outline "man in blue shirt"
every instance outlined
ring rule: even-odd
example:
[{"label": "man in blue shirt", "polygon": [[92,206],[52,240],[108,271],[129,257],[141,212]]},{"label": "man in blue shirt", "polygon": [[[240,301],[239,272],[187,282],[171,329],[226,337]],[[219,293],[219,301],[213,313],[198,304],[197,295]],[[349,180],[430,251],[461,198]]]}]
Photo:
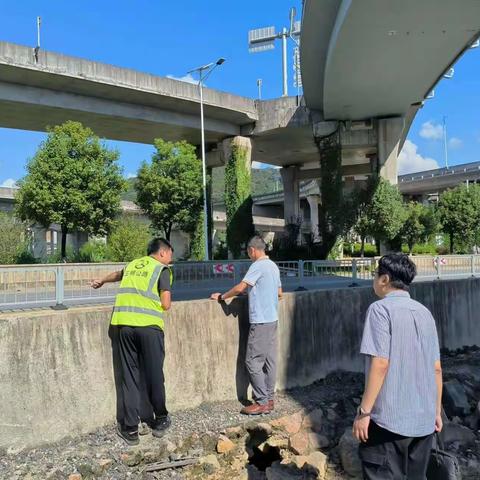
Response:
[{"label": "man in blue shirt", "polygon": [[250,376],[254,403],[242,409],[241,413],[248,415],[256,415],[268,413],[274,410],[274,395],[276,375],[277,337],[278,309],[278,301],[282,294],[280,275],[277,265],[265,255],[266,245],[261,236],[254,236],[248,243],[248,255],[253,262],[242,281],[225,294],[215,293],[210,296],[212,300],[221,301],[239,295],[248,289],[249,311],[250,325],[246,356],[246,366]]},{"label": "man in blue shirt", "polygon": [[353,427],[353,434],[361,443],[359,451],[362,461],[364,478],[368,480],[425,480],[434,432],[442,429],[441,407],[442,387],[442,377],[438,337],[435,321],[427,308],[410,298],[408,288],[416,274],[416,266],[406,254],[390,254],[381,258],[375,273],[374,290],[380,300],[372,304],[367,312],[361,348],[361,353],[367,358],[367,377],[365,390]]}]

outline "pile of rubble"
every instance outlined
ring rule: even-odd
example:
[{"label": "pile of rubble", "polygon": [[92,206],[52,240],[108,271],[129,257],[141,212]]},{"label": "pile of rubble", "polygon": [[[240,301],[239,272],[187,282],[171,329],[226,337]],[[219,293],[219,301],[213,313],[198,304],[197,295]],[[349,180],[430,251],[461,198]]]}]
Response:
[{"label": "pile of rubble", "polygon": [[[358,455],[358,443],[352,438],[351,427],[363,386],[363,375],[349,372],[336,372],[315,385],[280,394],[276,414],[246,420],[234,413],[239,408],[236,403],[201,407],[190,412],[180,412],[174,416],[174,426],[167,436],[159,440],[148,435],[143,437],[138,447],[128,448],[115,438],[112,427],[102,429],[82,439],[69,439],[53,447],[27,451],[7,451],[0,458],[0,477],[15,480],[25,479],[60,480],[124,479],[141,480],[194,480],[198,479],[217,480],[235,479],[246,480],[289,480],[302,479],[341,480],[361,478],[361,467]],[[480,348],[473,347],[451,352],[443,352],[445,425],[442,436],[448,450],[458,456],[464,479],[480,480]]]}]

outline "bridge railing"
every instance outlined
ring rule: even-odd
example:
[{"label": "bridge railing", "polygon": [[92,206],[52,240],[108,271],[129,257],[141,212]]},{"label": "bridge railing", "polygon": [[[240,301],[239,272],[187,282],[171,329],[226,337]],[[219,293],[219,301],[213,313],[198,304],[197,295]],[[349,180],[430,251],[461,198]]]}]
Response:
[{"label": "bridge railing", "polygon": [[[0,310],[51,306],[55,308],[63,308],[67,305],[79,303],[102,303],[112,301],[119,285],[112,283],[106,284],[100,289],[95,290],[90,287],[90,281],[124,267],[125,263],[102,263],[100,264],[60,264],[13,266],[0,266]],[[317,288],[324,282],[333,282],[349,285],[372,280],[379,258],[356,258],[352,259],[333,260],[283,261],[276,262],[279,268],[283,285],[288,289],[294,289],[298,287]],[[194,262],[178,262],[173,265],[174,279],[174,291],[184,294],[195,291],[205,296],[211,291],[227,289],[242,280],[251,263],[247,260],[231,260],[226,261]],[[411,256],[417,267],[417,281],[474,276],[480,276],[480,255],[450,255],[446,256]]]}]

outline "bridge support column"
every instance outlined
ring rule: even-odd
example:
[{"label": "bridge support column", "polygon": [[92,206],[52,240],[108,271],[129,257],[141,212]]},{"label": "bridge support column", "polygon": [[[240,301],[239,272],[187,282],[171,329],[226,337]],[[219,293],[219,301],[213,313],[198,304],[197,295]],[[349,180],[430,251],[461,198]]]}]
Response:
[{"label": "bridge support column", "polygon": [[299,178],[298,180],[299,168],[296,166],[289,166],[281,169],[280,172],[281,173],[284,191],[284,215],[285,225],[299,222],[300,213]]},{"label": "bridge support column", "polygon": [[311,227],[312,240],[315,244],[320,241],[319,228],[319,216],[318,207],[320,199],[320,195],[308,195],[307,200],[309,204],[310,210],[310,217]]},{"label": "bridge support column", "polygon": [[398,160],[400,140],[401,140],[404,127],[404,117],[395,117],[397,118],[378,119],[378,172],[381,177],[387,180],[393,185],[397,185],[397,174],[398,170],[397,166]]},{"label": "bridge support column", "polygon": [[221,143],[223,160],[226,166],[225,173],[225,190],[227,243],[230,254],[234,258],[239,258],[242,253],[242,248],[253,234],[254,230],[252,213],[251,180],[251,160],[252,148],[251,139],[247,137],[236,136],[225,140]]}]

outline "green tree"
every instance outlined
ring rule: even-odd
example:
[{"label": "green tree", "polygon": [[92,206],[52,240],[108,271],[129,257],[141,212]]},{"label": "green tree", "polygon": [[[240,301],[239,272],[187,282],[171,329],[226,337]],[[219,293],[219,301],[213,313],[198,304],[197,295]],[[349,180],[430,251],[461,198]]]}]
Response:
[{"label": "green tree", "polygon": [[129,215],[124,215],[116,221],[111,233],[107,239],[107,256],[111,261],[120,262],[127,262],[146,255],[148,243],[151,237],[151,235],[148,224],[132,217]]},{"label": "green tree", "polygon": [[401,195],[397,187],[389,183],[386,179],[380,178],[374,192],[368,209],[368,213],[370,220],[370,229],[369,234],[377,240],[377,247],[380,241],[389,242],[395,239],[400,232],[406,220],[406,212]]},{"label": "green tree", "polygon": [[431,239],[432,235],[436,234],[439,230],[439,225],[438,216],[433,206],[422,205],[422,212],[420,216],[420,221],[423,226],[423,238],[420,240],[426,243]]},{"label": "green tree", "polygon": [[62,125],[49,128],[47,138],[40,146],[34,157],[27,163],[27,174],[19,183],[20,188],[16,197],[18,215],[21,219],[36,222],[46,227],[53,223],[60,224],[62,233],[61,256],[65,259],[67,233],[78,230],[94,235],[104,235],[108,233],[116,216],[120,209],[120,196],[125,187],[120,168],[117,162],[119,155],[117,151],[109,150],[90,129],[77,122],[68,121]]},{"label": "green tree", "polygon": [[0,264],[14,264],[27,248],[26,225],[11,215],[0,211]]},{"label": "green tree", "polygon": [[204,231],[203,225],[204,215],[203,210],[199,216],[196,226],[195,230],[190,234],[190,254],[189,256],[190,260],[203,261],[205,257],[205,241],[203,233]]},{"label": "green tree", "polygon": [[462,245],[466,248],[471,247],[475,241],[479,229],[480,217],[480,186],[476,185],[462,185],[446,191],[440,197],[438,207],[439,220],[442,226],[443,231],[449,236],[450,244],[450,253],[454,253],[456,245]]},{"label": "green tree", "polygon": [[405,206],[406,210],[406,219],[400,233],[402,239],[408,246],[410,255],[412,253],[414,245],[423,239],[425,235],[425,227],[422,221],[422,216],[424,213],[422,205],[416,202],[410,202]]},{"label": "green tree", "polygon": [[151,220],[153,228],[162,233],[168,241],[174,225],[191,235],[195,232],[199,216],[201,214],[203,202],[201,161],[196,156],[195,147],[184,141],[178,142],[167,142],[161,139],[155,139],[156,152],[152,157],[151,164],[144,162],[139,170],[136,183],[137,197],[137,204],[141,207]]},{"label": "green tree", "polygon": [[345,195],[342,172],[342,163],[340,139],[338,131],[330,135],[316,140],[317,146],[320,156],[320,169],[322,173],[321,179],[318,181],[321,200],[318,209],[318,219],[310,219],[317,224],[321,241],[316,248],[319,258],[327,258],[330,253],[335,246],[339,237],[346,234],[353,227],[356,218],[353,195]]},{"label": "green tree", "polygon": [[374,220],[370,211],[372,199],[378,185],[378,178],[372,177],[368,182],[366,188],[357,190],[353,194],[353,203],[352,210],[355,209],[356,220],[352,230],[361,238],[360,252],[360,256],[364,258],[365,252],[365,241],[367,236],[370,235],[373,229],[373,225]]}]

